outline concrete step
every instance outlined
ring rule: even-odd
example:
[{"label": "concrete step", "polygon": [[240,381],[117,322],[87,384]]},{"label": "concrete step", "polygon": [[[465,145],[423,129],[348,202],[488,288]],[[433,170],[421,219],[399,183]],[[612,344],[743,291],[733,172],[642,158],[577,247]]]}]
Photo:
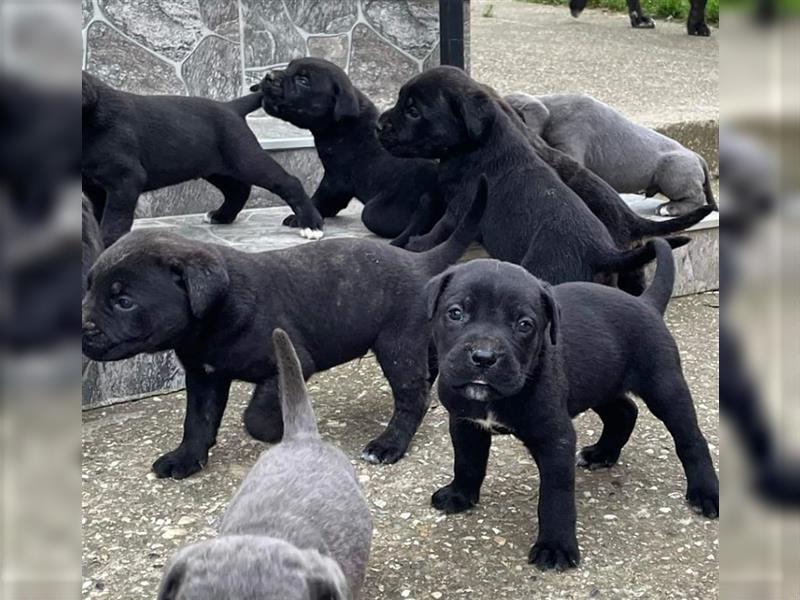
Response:
[{"label": "concrete step", "polygon": [[[126,360],[110,363],[87,362],[84,368],[83,383],[83,408],[92,408],[174,391],[184,387],[183,371],[172,351],[155,355],[142,355]],[[202,222],[202,213],[166,217],[137,219],[134,228],[167,228],[192,239],[226,245],[247,252],[274,250],[312,242],[301,238],[296,230],[281,226],[281,221],[290,212],[286,206],[244,210],[233,225],[210,225]],[[674,293],[676,297],[719,288],[718,268],[719,224],[718,213],[713,213],[687,232],[693,239],[689,245],[676,251],[677,278]],[[326,221],[325,238],[378,238],[365,229],[360,220],[361,204],[355,202],[338,216]],[[658,201],[637,196],[625,196],[626,201],[640,214],[653,219],[663,219],[654,215]],[[486,256],[484,249],[475,243],[462,260]]]}]

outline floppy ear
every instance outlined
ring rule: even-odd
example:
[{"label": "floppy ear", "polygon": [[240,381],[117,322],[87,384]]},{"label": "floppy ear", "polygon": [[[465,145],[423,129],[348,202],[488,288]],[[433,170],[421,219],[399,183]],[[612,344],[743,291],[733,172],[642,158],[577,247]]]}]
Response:
[{"label": "floppy ear", "polygon": [[182,284],[187,291],[191,312],[197,318],[201,318],[218,301],[223,297],[227,290],[230,280],[225,266],[220,256],[208,249],[192,249],[184,258],[171,260],[170,267],[174,275]]},{"label": "floppy ear", "polygon": [[157,600],[175,600],[181,587],[186,570],[184,562],[173,562],[170,566],[168,571],[162,582]]},{"label": "floppy ear", "polygon": [[334,120],[340,121],[346,118],[353,118],[358,116],[359,112],[359,101],[353,86],[348,86],[344,89],[339,83],[334,83],[334,90],[336,98],[334,108]]},{"label": "floppy ear", "polygon": [[462,119],[468,136],[470,140],[477,142],[481,141],[485,136],[492,119],[495,108],[493,104],[493,100],[482,90],[479,90],[456,96],[455,107],[455,112]]},{"label": "floppy ear", "polygon": [[427,308],[427,316],[430,321],[436,311],[441,294],[443,293],[452,277],[452,268],[431,279],[426,285],[424,289],[424,293],[426,298]]},{"label": "floppy ear", "polygon": [[552,345],[556,345],[560,327],[560,308],[557,303],[552,292],[552,286],[548,285],[544,285],[542,292],[542,300],[550,325],[550,340]]}]

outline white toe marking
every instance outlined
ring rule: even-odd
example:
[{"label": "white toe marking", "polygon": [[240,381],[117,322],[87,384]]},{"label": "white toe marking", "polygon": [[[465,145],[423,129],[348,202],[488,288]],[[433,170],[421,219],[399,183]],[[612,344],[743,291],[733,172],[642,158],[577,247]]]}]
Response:
[{"label": "white toe marking", "polygon": [[311,230],[312,238],[313,239],[317,240],[322,238],[324,234],[322,230]]}]

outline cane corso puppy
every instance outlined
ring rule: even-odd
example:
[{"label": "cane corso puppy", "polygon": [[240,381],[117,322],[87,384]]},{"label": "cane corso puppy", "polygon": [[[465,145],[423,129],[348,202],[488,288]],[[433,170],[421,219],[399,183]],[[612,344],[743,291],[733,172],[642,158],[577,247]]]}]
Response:
[{"label": "cane corso puppy", "polygon": [[[436,192],[436,164],[432,160],[399,158],[390,154],[377,139],[376,128],[379,112],[370,99],[352,84],[346,73],[336,65],[319,58],[294,59],[285,70],[270,70],[260,84],[251,87],[251,91],[260,91],[263,95],[263,107],[267,113],[312,132],[318,154],[324,168],[324,176],[311,201],[324,218],[336,216],[354,197],[364,204],[362,219],[368,229],[383,237],[397,237],[405,230],[421,198],[429,194],[435,204],[436,220],[444,210]],[[283,224],[295,226],[297,220],[291,215]],[[407,233],[398,243],[403,243],[411,233]],[[422,226],[431,227],[435,221]]]},{"label": "cane corso puppy", "polygon": [[513,434],[525,444],[537,463],[540,476],[538,537],[529,554],[529,561],[543,568],[570,568],[578,564],[574,478],[576,436],[570,419],[591,408],[604,422],[599,442],[580,451],[580,464],[591,469],[613,466],[633,430],[638,408],[627,394],[636,394],[667,427],[673,437],[688,480],[687,500],[694,509],[708,517],[718,516],[718,481],[705,439],[698,427],[692,399],[683,375],[677,347],[662,319],[674,283],[674,263],[668,243],[658,238],[647,243],[657,252],[658,264],[654,281],[639,299],[607,286],[581,282],[550,286],[516,265],[492,260],[479,260],[449,269],[431,281],[426,290],[440,372],[438,394],[450,417],[450,431],[455,453],[455,478],[431,497],[434,508],[451,513],[467,510],[478,502],[493,433]]},{"label": "cane corso puppy", "polygon": [[299,180],[288,173],[263,150],[244,117],[261,106],[261,95],[254,93],[225,103],[199,97],[139,95],[115,90],[84,70],[82,80],[83,155],[81,168],[84,190],[92,202],[102,230],[105,244],[109,245],[131,229],[138,197],[141,193],[194,179],[204,179],[223,192],[224,202],[220,208],[207,214],[207,220],[213,223],[231,223],[246,203],[253,185],[265,188],[283,198],[296,213],[302,236],[317,240],[322,234],[322,218],[312,205]]},{"label": "cane corso puppy", "polygon": [[[690,11],[687,22],[687,34],[694,36],[710,36],[710,30],[705,20],[705,16],[707,0],[690,0]],[[651,29],[655,28],[655,23],[653,19],[645,14],[642,9],[640,0],[627,0],[629,17],[632,27],[636,28]],[[589,0],[570,0],[569,5],[572,16],[576,18],[580,16],[587,4]]]},{"label": "cane corso puppy", "polygon": [[701,156],[689,150],[676,141],[653,130],[634,123],[613,108],[587,95],[579,94],[561,94],[534,96],[517,92],[504,98],[520,114],[529,128],[538,133],[552,146],[570,156],[599,176],[620,193],[644,193],[649,197],[661,192],[670,201],[657,209],[660,215],[685,215],[706,203],[716,209],[716,202],[711,188],[707,163]]},{"label": "cane corso puppy", "polygon": [[422,294],[425,282],[459,258],[476,236],[486,201],[487,189],[485,183],[464,220],[447,242],[420,256],[375,240],[338,239],[276,251],[251,254],[212,244],[195,242],[161,230],[134,230],[104,252],[90,272],[89,290],[83,302],[83,352],[90,358],[103,361],[118,360],[140,353],[174,349],[186,372],[187,406],[183,440],[178,448],[158,459],[152,468],[159,477],[183,478],[201,469],[214,442],[233,379],[258,383],[243,419],[250,435],[267,442],[281,440],[282,428],[274,355],[264,341],[277,326],[291,333],[306,377],[357,358],[372,349],[392,389],[396,407],[387,429],[367,446],[362,457],[371,462],[393,463],[403,456],[426,411],[428,399],[428,355],[429,333]]},{"label": "cane corso puppy", "polygon": [[362,494],[352,465],[341,451],[320,439],[313,410],[305,386],[303,369],[286,332],[278,330],[272,333],[284,427],[284,437],[280,444],[264,452],[243,482],[226,511],[216,538],[183,548],[169,562],[162,582],[159,600],[349,600],[358,598],[364,580],[371,544],[372,522],[368,506]]},{"label": "cane corso puppy", "polygon": [[483,245],[492,257],[523,265],[534,274],[552,283],[571,281],[591,281],[640,267],[654,258],[650,246],[624,251],[616,247],[608,231],[583,202],[536,153],[509,113],[487,90],[458,68],[442,66],[431,69],[413,78],[401,88],[397,104],[380,117],[379,138],[389,151],[398,156],[439,158],[438,184],[447,205],[445,214],[427,235],[411,240],[406,247],[416,251],[428,249],[443,240],[458,222],[475,193],[479,173],[486,173],[492,190],[492,196],[480,227]]}]

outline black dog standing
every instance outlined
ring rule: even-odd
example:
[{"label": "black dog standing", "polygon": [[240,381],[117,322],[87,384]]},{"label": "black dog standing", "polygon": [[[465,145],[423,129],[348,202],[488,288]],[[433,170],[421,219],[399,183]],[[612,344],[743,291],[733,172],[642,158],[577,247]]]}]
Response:
[{"label": "black dog standing", "polygon": [[322,236],[322,218],[312,205],[299,180],[288,173],[263,150],[243,117],[261,107],[261,94],[251,94],[226,103],[198,97],[139,95],[115,90],[84,70],[82,80],[83,150],[81,168],[84,191],[92,202],[107,247],[131,229],[138,197],[144,192],[200,178],[205,179],[224,194],[224,202],[220,208],[209,213],[208,218],[212,223],[232,223],[245,204],[253,185],[265,188],[283,198],[295,212],[303,236],[314,240]]},{"label": "black dog standing", "polygon": [[628,394],[638,395],[670,431],[687,478],[687,501],[707,518],[719,515],[719,482],[706,443],[698,426],[692,398],[682,372],[678,350],[662,318],[674,283],[674,264],[669,245],[660,238],[647,243],[655,248],[659,261],[654,282],[639,299],[609,287],[588,283],[569,283],[550,287],[515,265],[482,259],[452,268],[432,280],[426,289],[440,371],[439,396],[449,415],[455,462],[453,482],[432,495],[433,507],[453,514],[476,505],[485,476],[492,433],[511,433],[525,444],[539,467],[539,533],[528,560],[541,568],[566,569],[579,563],[574,490],[576,436],[570,419],[591,408],[604,422],[599,442],[580,451],[580,464],[590,469],[613,466],[633,431],[638,411]]},{"label": "black dog standing", "polygon": [[[362,219],[366,227],[380,236],[392,238],[400,235],[407,227],[422,197],[427,195],[439,208],[434,208],[433,222],[421,224],[426,231],[442,213],[436,190],[436,165],[434,161],[421,159],[402,159],[391,155],[379,142],[375,130],[379,113],[374,104],[355,87],[341,68],[325,60],[313,58],[292,60],[286,70],[272,70],[259,85],[250,88],[263,94],[263,107],[267,113],[312,132],[319,157],[324,167],[324,176],[311,201],[325,218],[334,216],[356,198],[364,204]],[[296,226],[296,219],[291,215],[283,224]],[[400,246],[411,232],[398,242]]]}]

